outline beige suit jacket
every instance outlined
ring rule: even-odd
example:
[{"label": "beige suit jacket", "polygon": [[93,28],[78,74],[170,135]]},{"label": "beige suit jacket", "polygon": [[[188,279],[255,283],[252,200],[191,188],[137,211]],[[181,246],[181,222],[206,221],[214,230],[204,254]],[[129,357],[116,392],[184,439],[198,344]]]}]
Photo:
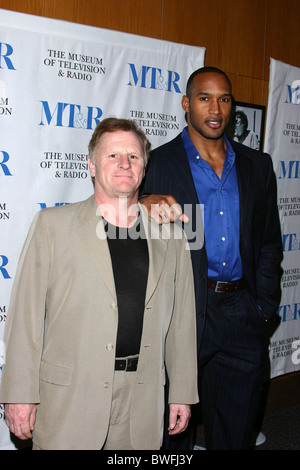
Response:
[{"label": "beige suit jacket", "polygon": [[[117,302],[109,250],[104,234],[102,218],[96,214],[97,206],[94,196],[85,201],[65,206],[46,209],[38,213],[33,222],[21,255],[12,293],[5,331],[6,363],[3,367],[0,403],[38,403],[38,408],[33,440],[35,445],[43,449],[102,449],[108,431],[114,376],[115,347],[118,321]],[[193,282],[190,256],[183,233],[175,224],[157,227],[141,210],[148,235],[149,271],[144,314],[144,323],[136,382],[131,413],[131,438],[134,449],[160,449],[163,427],[165,370],[166,365],[170,380],[169,403],[197,403],[196,332]]]}]

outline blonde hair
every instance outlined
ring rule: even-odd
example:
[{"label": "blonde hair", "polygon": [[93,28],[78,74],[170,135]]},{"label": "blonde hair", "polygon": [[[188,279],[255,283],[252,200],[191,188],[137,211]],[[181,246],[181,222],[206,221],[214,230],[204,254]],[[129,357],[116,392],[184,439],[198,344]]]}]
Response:
[{"label": "blonde hair", "polygon": [[143,131],[139,128],[133,120],[111,117],[105,119],[99,123],[95,129],[88,146],[89,157],[91,158],[92,162],[94,162],[94,153],[97,146],[103,134],[109,132],[114,133],[112,132],[120,131],[131,132],[135,133],[139,140],[142,148],[145,166],[145,168],[147,164],[150,156],[151,145]]}]

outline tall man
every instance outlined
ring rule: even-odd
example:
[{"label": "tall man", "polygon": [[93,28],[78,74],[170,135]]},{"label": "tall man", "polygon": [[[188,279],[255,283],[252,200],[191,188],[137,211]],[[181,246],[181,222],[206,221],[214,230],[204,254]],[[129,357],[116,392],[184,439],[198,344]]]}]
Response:
[{"label": "tall man", "polygon": [[191,262],[186,240],[178,226],[158,227],[137,204],[139,187],[144,176],[144,170],[150,146],[145,136],[131,121],[109,118],[98,124],[89,146],[89,167],[94,183],[94,195],[85,201],[58,208],[45,209],[36,216],[23,249],[14,286],[5,330],[6,360],[2,377],[0,401],[5,403],[5,420],[11,431],[24,440],[33,436],[34,449],[103,449],[108,450],[159,449],[162,441],[164,406],[165,364],[170,378],[169,402],[170,406],[169,432],[174,435],[185,430],[190,416],[190,405],[198,401],[196,377],[197,373],[194,294]]},{"label": "tall man", "polygon": [[[249,449],[260,396],[267,354],[265,333],[266,325],[278,307],[277,297],[280,278],[280,264],[282,256],[281,238],[276,196],[276,186],[270,156],[251,149],[238,143],[229,141],[224,134],[231,113],[232,103],[232,92],[230,80],[223,71],[213,67],[204,67],[194,72],[188,80],[186,94],[182,100],[182,107],[186,114],[187,126],[174,140],[154,150],[146,177],[143,192],[150,195],[140,200],[148,207],[158,207],[157,218],[160,223],[172,220],[186,208],[201,206],[204,220],[205,247],[194,249],[191,243],[197,311],[198,355],[199,372],[202,379],[202,399],[207,449]],[[206,253],[208,262],[207,273],[204,273]],[[207,285],[207,310],[204,294]],[[195,222],[193,215],[186,227]],[[181,205],[179,212],[175,201]]]}]

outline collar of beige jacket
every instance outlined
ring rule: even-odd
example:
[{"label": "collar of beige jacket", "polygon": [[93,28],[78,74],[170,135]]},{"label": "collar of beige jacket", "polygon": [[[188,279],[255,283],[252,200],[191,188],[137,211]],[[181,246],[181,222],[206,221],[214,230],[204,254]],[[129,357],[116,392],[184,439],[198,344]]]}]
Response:
[{"label": "collar of beige jacket", "polygon": [[[78,216],[79,222],[78,231],[81,243],[82,243],[110,292],[116,302],[116,294],[112,267],[109,249],[106,240],[106,233],[104,227],[103,219],[98,208],[95,198],[92,196],[81,204]],[[154,292],[160,277],[164,265],[167,250],[168,238],[166,235],[167,226],[158,226],[147,214],[145,208],[138,203],[147,239],[149,258],[149,269],[145,303],[148,303]]]}]

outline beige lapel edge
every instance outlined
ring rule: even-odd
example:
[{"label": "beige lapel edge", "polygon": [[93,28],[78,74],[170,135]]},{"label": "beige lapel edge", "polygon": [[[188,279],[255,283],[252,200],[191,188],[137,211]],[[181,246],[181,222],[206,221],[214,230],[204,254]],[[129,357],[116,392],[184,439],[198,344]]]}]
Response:
[{"label": "beige lapel edge", "polygon": [[[94,196],[92,196],[81,204],[78,216],[79,220],[79,224],[77,230],[80,241],[89,255],[90,259],[95,265],[99,274],[105,283],[115,301],[117,301],[114,278],[112,267],[111,259],[102,217],[100,214],[97,203]],[[169,232],[165,226],[159,226],[148,216],[144,207],[138,203],[147,239],[149,258],[149,269],[145,305],[148,303],[154,292],[158,283],[165,261],[167,249]]]},{"label": "beige lapel edge", "polygon": [[148,280],[146,292],[145,304],[146,306],[153,294],[159,281],[160,276],[164,265],[167,251],[168,241],[168,235],[164,239],[163,236],[166,233],[165,226],[158,226],[148,215],[145,208],[140,204],[138,204],[140,211],[147,239],[149,258],[149,267]]},{"label": "beige lapel edge", "polygon": [[115,302],[117,301],[111,259],[102,217],[100,214],[94,195],[82,203],[79,214],[79,218],[80,224],[77,229],[78,235],[82,244],[90,257],[92,263],[94,263],[98,272],[106,285]]}]

